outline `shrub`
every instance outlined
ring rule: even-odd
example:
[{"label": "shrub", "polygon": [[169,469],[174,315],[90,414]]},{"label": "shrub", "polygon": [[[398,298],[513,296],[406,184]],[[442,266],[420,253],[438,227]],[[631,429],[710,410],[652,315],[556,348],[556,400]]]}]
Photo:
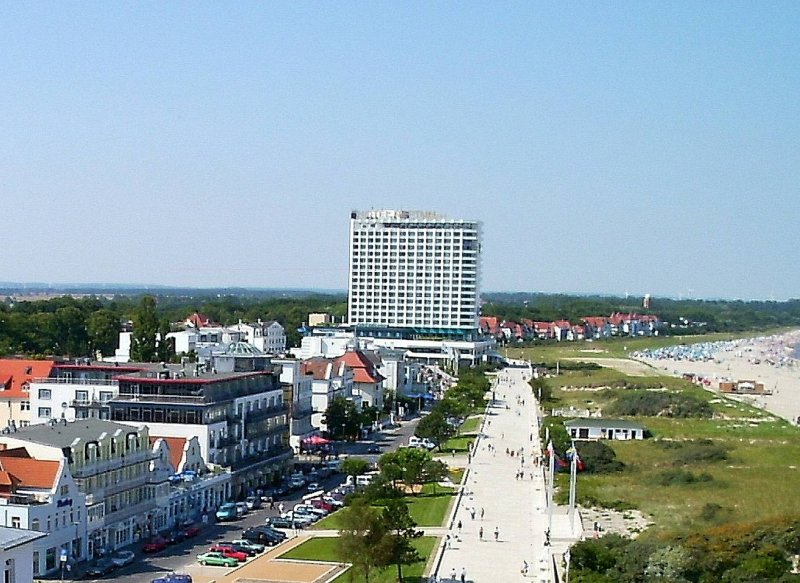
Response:
[{"label": "shrub", "polygon": [[588,473],[600,474],[598,473],[612,473],[624,470],[624,464],[620,461],[616,459],[616,454],[612,447],[601,441],[582,441],[575,444],[579,455],[585,465],[585,471]]},{"label": "shrub", "polygon": [[656,483],[662,486],[683,485],[693,484],[712,481],[713,477],[707,473],[696,474],[682,469],[673,469],[662,472],[657,476]]},{"label": "shrub", "polygon": [[675,393],[644,391],[637,391],[619,394],[614,401],[606,407],[606,413],[611,415],[634,416],[662,416],[678,418],[711,418],[713,411],[711,405],[706,401],[694,396],[681,393]]},{"label": "shrub", "polygon": [[709,463],[728,460],[728,449],[723,445],[714,443],[712,440],[696,440],[689,442],[684,442],[683,447],[679,449],[676,455],[674,463],[680,465],[687,465],[695,463]]}]

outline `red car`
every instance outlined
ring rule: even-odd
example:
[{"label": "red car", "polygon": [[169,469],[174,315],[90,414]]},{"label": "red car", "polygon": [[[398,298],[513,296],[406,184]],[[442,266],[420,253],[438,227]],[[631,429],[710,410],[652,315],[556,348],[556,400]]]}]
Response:
[{"label": "red car", "polygon": [[197,536],[200,532],[200,527],[194,524],[188,524],[184,526],[182,531],[185,537],[190,538]]},{"label": "red car", "polygon": [[142,550],[146,553],[154,553],[159,552],[163,550],[167,547],[167,540],[163,537],[157,536],[152,538],[149,542],[145,543]]},{"label": "red car", "polygon": [[248,554],[240,551],[235,550],[233,547],[226,545],[214,545],[208,551],[215,552],[221,552],[225,557],[230,558],[234,558],[240,562],[244,562],[248,559]]},{"label": "red car", "polygon": [[310,504],[315,508],[326,510],[327,512],[331,512],[335,509],[333,505],[326,502],[320,498],[318,498],[311,501]]}]

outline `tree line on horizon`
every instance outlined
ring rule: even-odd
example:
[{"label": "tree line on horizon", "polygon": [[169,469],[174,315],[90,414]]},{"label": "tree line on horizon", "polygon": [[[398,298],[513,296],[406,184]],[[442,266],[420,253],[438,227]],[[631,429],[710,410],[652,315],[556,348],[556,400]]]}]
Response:
[{"label": "tree line on horizon", "polygon": [[[203,313],[222,325],[231,325],[240,321],[275,320],[285,327],[289,346],[298,346],[302,335],[298,330],[307,322],[309,312],[327,312],[340,322],[345,319],[347,311],[347,295],[313,295],[299,292],[296,296],[225,295],[213,296],[160,295],[156,294],[133,296],[118,295],[110,299],[94,296],[76,298],[68,295],[44,300],[0,302],[0,356],[19,355],[35,357],[63,356],[72,357],[92,357],[98,352],[110,356],[118,345],[118,334],[128,323],[142,316],[143,297],[153,297],[158,330],[170,329],[194,312]],[[679,322],[681,317],[693,322],[706,322],[699,332],[761,330],[774,327],[800,325],[800,299],[783,302],[712,300],[676,300],[655,298],[651,310],[642,310],[640,298],[627,299],[603,296],[572,296],[560,294],[505,294],[493,293],[484,295],[483,313],[514,321],[525,319],[550,321],[564,318],[576,323],[584,316],[607,315],[616,312],[654,313],[667,322]]]},{"label": "tree line on horizon", "polygon": [[560,294],[491,293],[482,295],[485,301],[482,307],[482,313],[518,323],[525,318],[535,321],[552,321],[564,319],[576,324],[587,316],[608,316],[614,312],[648,314],[655,314],[663,321],[680,325],[682,319],[694,324],[690,327],[697,332],[734,332],[800,325],[800,300],[796,299],[781,302],[769,301],[715,300],[652,298],[650,309],[643,308],[643,297],[575,296]]}]

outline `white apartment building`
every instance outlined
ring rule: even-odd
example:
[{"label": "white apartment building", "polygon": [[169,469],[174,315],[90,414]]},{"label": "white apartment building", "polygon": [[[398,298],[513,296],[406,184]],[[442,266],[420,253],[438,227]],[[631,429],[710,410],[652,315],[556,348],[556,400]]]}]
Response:
[{"label": "white apartment building", "polygon": [[316,429],[312,424],[312,417],[313,409],[312,398],[313,392],[312,385],[313,375],[303,373],[303,363],[298,359],[281,358],[272,360],[274,364],[281,366],[280,381],[284,391],[284,400],[290,403],[290,427],[289,444],[297,454],[300,449],[300,444],[302,440],[316,433]]},{"label": "white apartment building", "polygon": [[240,320],[237,324],[229,327],[229,329],[243,332],[245,336],[244,341],[261,351],[268,354],[283,354],[286,350],[286,336],[284,327],[278,322],[274,320],[266,321],[260,319],[256,322],[252,323],[244,323]]},{"label": "white apartment building", "polygon": [[437,337],[475,339],[478,327],[480,280],[481,225],[479,221],[455,220],[430,212],[387,210],[351,212],[350,231],[348,305],[349,322],[362,335],[402,338]]},{"label": "white apartment building", "polygon": [[66,459],[56,460],[45,460],[32,458],[26,448],[0,449],[0,475],[3,479],[0,488],[0,526],[48,533],[47,537],[32,541],[32,575],[37,576],[57,573],[61,566],[61,555],[71,564],[87,559],[87,517],[84,494],[79,491],[70,473]]}]

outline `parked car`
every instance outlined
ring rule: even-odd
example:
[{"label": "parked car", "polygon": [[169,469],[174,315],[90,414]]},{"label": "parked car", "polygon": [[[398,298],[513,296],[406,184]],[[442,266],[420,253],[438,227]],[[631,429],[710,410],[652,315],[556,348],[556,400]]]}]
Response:
[{"label": "parked car", "polygon": [[240,562],[245,562],[249,557],[248,553],[236,550],[235,548],[230,545],[226,544],[217,544],[210,547],[209,552],[219,552],[228,557],[233,558]]},{"label": "parked car", "polygon": [[193,523],[185,523],[182,528],[182,530],[186,538],[192,538],[196,536],[200,533],[200,527]]},{"label": "parked car", "polygon": [[319,483],[317,482],[312,482],[308,484],[307,489],[308,492],[314,492],[319,491],[321,487]]},{"label": "parked car", "polygon": [[256,553],[260,553],[265,550],[265,546],[256,542],[253,542],[246,539],[239,539],[232,541],[232,544],[244,548],[248,548]]},{"label": "parked car", "polygon": [[177,529],[164,536],[168,545],[176,544],[182,542],[187,538],[185,534],[181,529]]},{"label": "parked car", "polygon": [[270,517],[266,519],[266,524],[275,528],[292,528],[292,523],[290,519],[282,516],[278,516],[276,517]]},{"label": "parked car", "polygon": [[376,445],[371,445],[366,450],[368,454],[380,454],[382,450],[381,450],[380,446]]},{"label": "parked car", "polygon": [[242,533],[242,537],[247,540],[252,542],[261,543],[266,545],[273,546],[280,543],[283,539],[268,527],[252,527],[247,529]]},{"label": "parked car", "polygon": [[258,551],[250,548],[247,545],[243,546],[233,542],[226,541],[215,545],[215,550],[219,550],[220,546],[230,547],[231,549],[235,551],[244,553],[248,557],[252,557],[257,555]]},{"label": "parked car", "polygon": [[217,552],[208,552],[198,555],[197,558],[198,562],[202,565],[233,567],[238,566],[239,561],[234,558],[225,556],[221,553]]},{"label": "parked car", "polygon": [[261,508],[262,504],[260,498],[256,496],[251,496],[246,499],[245,504],[249,510],[253,510]]},{"label": "parked car", "polygon": [[165,538],[161,536],[156,536],[151,539],[143,545],[143,552],[148,553],[154,553],[159,552],[163,550],[167,547],[167,542]]},{"label": "parked car", "polygon": [[87,569],[87,574],[95,577],[107,575],[117,568],[117,565],[109,558],[105,557],[98,560]]},{"label": "parked car", "polygon": [[127,550],[121,550],[114,555],[108,558],[118,567],[123,567],[130,564],[135,560],[135,555],[133,551]]},{"label": "parked car", "polygon": [[320,518],[327,516],[330,512],[323,508],[319,508],[315,507],[311,504],[298,504],[294,506],[294,510],[297,512],[303,513],[311,515],[315,515]]},{"label": "parked car", "polygon": [[337,498],[333,496],[323,496],[322,500],[326,503],[336,508],[340,508],[344,506],[344,502],[341,498]]},{"label": "parked car", "polygon": [[169,573],[169,574],[162,576],[152,580],[151,583],[193,583],[192,578],[189,574],[179,573]]},{"label": "parked car", "polygon": [[238,517],[239,516],[243,516],[245,515],[250,511],[246,502],[236,502],[235,505]]},{"label": "parked car", "polygon": [[216,515],[217,520],[222,521],[233,520],[239,517],[239,513],[237,512],[237,508],[235,503],[225,503],[217,510]]},{"label": "parked car", "polygon": [[332,504],[326,501],[322,498],[317,498],[310,501],[309,502],[310,505],[315,508],[322,509],[329,513],[333,511],[336,507]]}]

